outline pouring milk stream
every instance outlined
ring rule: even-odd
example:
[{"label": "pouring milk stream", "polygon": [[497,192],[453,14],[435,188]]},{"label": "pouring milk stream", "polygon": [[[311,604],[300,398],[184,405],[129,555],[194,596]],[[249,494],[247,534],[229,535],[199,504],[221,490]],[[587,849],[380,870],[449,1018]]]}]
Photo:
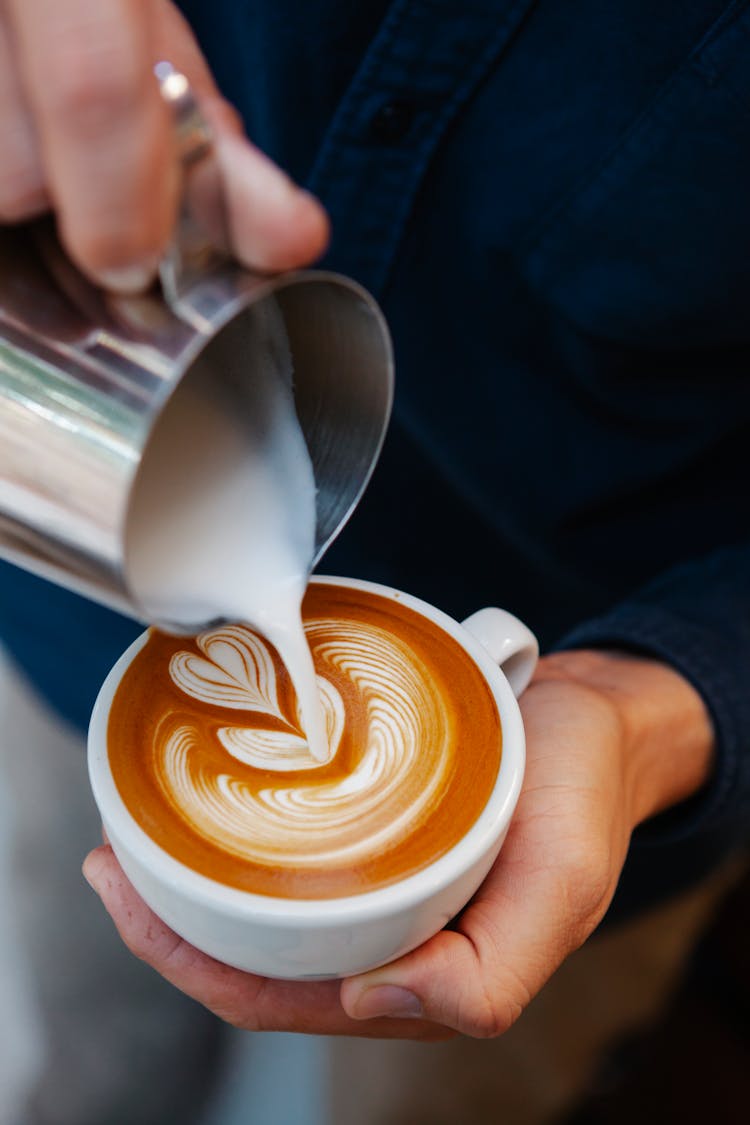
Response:
[{"label": "pouring milk stream", "polygon": [[[127,540],[133,546],[126,564],[131,583],[162,620],[185,621],[224,619],[245,623],[261,632],[276,648],[290,676],[297,695],[302,727],[313,759],[325,761],[330,751],[312,658],[301,621],[301,604],[315,552],[316,492],[310,456],[295,412],[292,389],[292,360],[278,312],[268,304],[233,327],[213,350],[211,363],[198,362],[159,421],[147,447],[131,501]],[[242,385],[246,355],[254,354],[253,408],[249,412]]]}]

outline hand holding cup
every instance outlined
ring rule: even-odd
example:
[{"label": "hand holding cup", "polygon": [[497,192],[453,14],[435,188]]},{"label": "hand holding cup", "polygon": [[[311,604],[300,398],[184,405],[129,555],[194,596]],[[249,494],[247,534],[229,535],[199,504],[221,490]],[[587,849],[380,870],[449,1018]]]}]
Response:
[{"label": "hand holding cup", "polygon": [[[457,1032],[481,1038],[500,1034],[510,1026],[559,965],[597,927],[613,895],[634,825],[695,792],[710,775],[713,731],[699,695],[677,673],[659,662],[631,655],[603,652],[570,652],[544,658],[520,702],[527,737],[527,769],[523,790],[502,850],[469,905],[451,925],[394,962],[340,982],[285,982],[231,969],[191,947],[153,914],[128,882],[109,847],[99,849],[88,858],[85,870],[130,948],[173,983],[231,1023],[242,1028],[433,1039]],[[665,745],[681,747],[679,756],[664,754]]]}]

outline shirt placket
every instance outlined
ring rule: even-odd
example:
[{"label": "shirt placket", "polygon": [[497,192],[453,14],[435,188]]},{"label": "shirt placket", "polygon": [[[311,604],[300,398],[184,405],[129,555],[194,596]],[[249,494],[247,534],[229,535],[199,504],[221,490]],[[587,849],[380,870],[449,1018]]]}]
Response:
[{"label": "shirt placket", "polygon": [[332,220],[333,238],[326,265],[353,276],[377,294],[383,290],[419,188],[437,145],[481,81],[511,42],[535,0],[397,0],[390,7],[329,127],[308,185],[324,201]]}]

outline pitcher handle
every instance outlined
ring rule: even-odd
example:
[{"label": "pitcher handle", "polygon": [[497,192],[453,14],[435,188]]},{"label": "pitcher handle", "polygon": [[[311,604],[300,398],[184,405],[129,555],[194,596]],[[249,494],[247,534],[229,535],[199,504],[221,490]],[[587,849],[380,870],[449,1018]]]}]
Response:
[{"label": "pitcher handle", "polygon": [[196,323],[197,313],[193,305],[185,300],[185,295],[197,283],[226,265],[231,259],[231,241],[222,173],[215,153],[213,132],[201,111],[188,79],[167,61],[162,61],[154,68],[162,96],[173,112],[178,152],[183,171],[182,201],[174,235],[160,264],[159,277],[165,300],[176,315],[198,330],[211,330],[211,324]]}]

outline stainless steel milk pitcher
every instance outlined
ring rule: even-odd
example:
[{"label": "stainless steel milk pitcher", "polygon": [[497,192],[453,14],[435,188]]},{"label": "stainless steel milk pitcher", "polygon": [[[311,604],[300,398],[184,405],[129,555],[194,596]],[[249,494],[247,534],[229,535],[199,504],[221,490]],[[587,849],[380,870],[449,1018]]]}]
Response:
[{"label": "stainless steel milk pitcher", "polygon": [[[321,554],[354,507],[370,475],[382,443],[392,400],[392,357],[387,328],[375,301],[356,283],[331,273],[308,271],[268,278],[255,275],[215,248],[221,240],[221,187],[208,136],[184,78],[165,65],[158,72],[164,95],[173,105],[185,168],[186,207],[174,246],[162,266],[159,286],[141,297],[120,297],[99,290],[74,267],[61,248],[51,219],[15,228],[0,228],[0,556],[143,621],[154,618],[128,579],[125,565],[128,503],[150,433],[199,355],[206,360],[228,326],[270,304],[280,314],[293,360],[295,405],[311,457],[317,489],[317,556]],[[244,361],[248,409],[252,409],[253,369],[259,358],[250,354]],[[208,623],[193,622],[194,632]],[[156,621],[169,629],[175,622]]]}]

